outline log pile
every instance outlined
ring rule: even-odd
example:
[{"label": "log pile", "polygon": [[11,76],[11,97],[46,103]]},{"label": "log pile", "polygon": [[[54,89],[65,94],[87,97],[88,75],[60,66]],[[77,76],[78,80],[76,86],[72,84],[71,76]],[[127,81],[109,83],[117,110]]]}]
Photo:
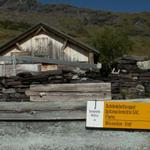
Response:
[{"label": "log pile", "polygon": [[136,57],[124,57],[120,59],[117,62],[116,70],[119,71],[119,74],[115,73],[111,74],[112,91],[112,95],[113,99],[119,99],[136,98],[140,98],[149,97],[150,95],[150,70],[143,70],[139,68],[138,69],[137,62],[142,60]]},{"label": "log pile", "polygon": [[26,90],[29,89],[30,85],[35,84],[51,84],[70,83],[92,83],[103,82],[107,80],[108,79],[103,79],[100,75],[99,71],[97,70],[81,70],[78,68],[62,68],[61,70],[57,70],[44,72],[24,72],[17,74],[17,76],[6,78],[8,77],[1,77],[0,80],[0,101],[15,101],[20,102],[25,101],[29,101],[29,98],[25,93]]}]

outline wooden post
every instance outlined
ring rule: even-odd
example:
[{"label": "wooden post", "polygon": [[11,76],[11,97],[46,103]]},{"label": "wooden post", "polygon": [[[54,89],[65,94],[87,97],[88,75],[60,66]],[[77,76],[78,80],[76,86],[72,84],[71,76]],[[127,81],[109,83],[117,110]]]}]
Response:
[{"label": "wooden post", "polygon": [[89,58],[88,62],[90,63],[94,63],[94,55],[91,51],[89,54]]},{"label": "wooden post", "polygon": [[11,56],[13,57],[12,61],[13,59],[13,75],[16,76],[16,60],[15,56]]}]

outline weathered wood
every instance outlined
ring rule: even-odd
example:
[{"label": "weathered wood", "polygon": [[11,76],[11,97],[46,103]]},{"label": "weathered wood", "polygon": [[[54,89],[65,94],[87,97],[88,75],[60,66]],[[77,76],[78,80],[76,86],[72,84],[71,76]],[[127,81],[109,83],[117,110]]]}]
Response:
[{"label": "weathered wood", "polygon": [[[55,94],[51,94],[47,96],[30,96],[30,101],[82,101],[97,100],[111,100],[111,93],[107,93],[109,92],[105,93],[97,93],[99,94],[95,93],[94,94],[90,93],[78,94],[77,93],[71,94],[68,93],[59,95]],[[41,95],[43,94],[45,93],[41,93]]]},{"label": "weathered wood", "polygon": [[[16,43],[17,48],[22,51],[24,51],[23,47],[18,43]],[[20,53],[21,53],[21,52],[20,51]]]},{"label": "weathered wood", "polygon": [[16,67],[16,73],[25,72],[25,71],[32,72],[37,72],[41,71],[41,64],[17,64]]},{"label": "weathered wood", "polygon": [[11,52],[11,56],[30,56],[31,54],[31,52],[25,51],[20,51],[18,52]]},{"label": "weathered wood", "polygon": [[[43,120],[55,121],[58,120],[85,120],[86,118],[86,102],[84,101],[76,101],[72,102],[67,101],[65,102],[57,101],[53,102],[20,102],[22,103],[16,102],[1,102],[0,105],[0,120]],[[137,102],[150,102],[150,99],[135,99],[133,100],[118,100],[120,101],[124,101],[124,102],[128,101]]]},{"label": "weathered wood", "polygon": [[[31,64],[32,63],[39,63],[54,64],[59,64],[63,65],[74,66],[79,67],[84,69],[89,68],[95,68],[96,70],[97,66],[96,64],[85,63],[77,62],[63,61],[55,59],[51,59],[38,57],[24,56],[16,56],[15,58],[17,63],[27,63]],[[4,56],[0,57],[0,62],[6,62],[4,61],[12,63],[13,62],[13,58],[10,56]]]},{"label": "weathered wood", "polygon": [[55,102],[45,103],[47,102],[41,103],[33,103],[29,102],[23,103],[13,103],[9,102],[7,103],[0,103],[0,120],[78,120],[85,119],[85,113],[86,103],[84,102],[62,102],[64,103],[59,102]]},{"label": "weathered wood", "polygon": [[80,83],[76,84],[56,84],[38,85],[31,85],[29,90],[26,91],[26,95],[30,96],[30,101],[79,101],[98,100],[111,100],[111,84],[109,83]]},{"label": "weathered wood", "polygon": [[[11,64],[6,64],[5,66],[5,70],[3,66],[4,65],[0,65],[0,76],[8,76],[6,77],[14,76],[19,73],[22,72],[28,72],[26,71],[31,72],[29,71],[33,72],[37,72],[41,71],[41,64],[16,64],[15,67]],[[12,74],[12,73],[15,69],[15,74]],[[4,73],[5,71],[5,75]]]},{"label": "weathered wood", "polygon": [[21,113],[22,112],[39,111],[52,111],[69,110],[84,110],[85,112],[86,102],[84,101],[73,101],[75,102],[69,101],[62,101],[64,102],[58,101],[52,101],[50,102],[1,102],[0,105],[0,112],[2,111],[6,111],[6,112],[8,111]]},{"label": "weathered wood", "polygon": [[111,93],[109,91],[103,92],[89,92],[85,93],[77,92],[50,92],[52,91],[48,92],[41,92],[29,90],[26,90],[26,95],[31,96],[41,96],[39,97],[48,96],[73,96],[71,97],[78,96],[84,96],[82,97],[89,96],[89,97],[96,96],[101,96],[104,95],[102,94],[107,95]]},{"label": "weathered wood", "polygon": [[91,51],[89,54],[89,63],[94,63],[94,55]]},{"label": "weathered wood", "polygon": [[111,84],[109,83],[78,83],[76,84],[55,84],[39,85],[32,85],[30,86],[30,90],[35,91],[40,91],[38,92],[42,91],[47,92],[45,91],[49,92],[47,91],[52,92],[102,92],[111,91]]},{"label": "weathered wood", "polygon": [[0,120],[29,120],[27,121],[31,120],[35,120],[33,121],[37,120],[39,121],[44,120],[44,121],[48,120],[52,121],[63,120],[85,120],[85,117],[86,115],[84,111],[79,111],[81,110],[74,111],[67,110],[63,111],[41,111],[25,112],[21,113],[11,112],[0,112]]}]

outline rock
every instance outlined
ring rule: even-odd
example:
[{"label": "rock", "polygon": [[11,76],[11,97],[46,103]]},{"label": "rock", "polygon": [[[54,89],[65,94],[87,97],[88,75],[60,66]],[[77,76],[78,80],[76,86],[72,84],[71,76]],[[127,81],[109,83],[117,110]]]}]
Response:
[{"label": "rock", "polygon": [[133,77],[133,80],[138,80],[138,77]]},{"label": "rock", "polygon": [[143,92],[141,93],[145,92],[145,87],[143,85],[139,84],[136,86],[137,93],[138,92]]},{"label": "rock", "polygon": [[137,64],[138,68],[142,70],[146,70],[150,69],[150,60],[146,61],[141,61],[137,62]]},{"label": "rock", "polygon": [[3,88],[2,91],[2,93],[9,94],[16,93],[16,90],[12,88],[7,89]]},{"label": "rock", "polygon": [[80,79],[78,75],[73,75],[72,78],[74,80]]},{"label": "rock", "polygon": [[122,73],[126,73],[129,72],[125,69],[122,69],[121,71]]},{"label": "rock", "polygon": [[85,74],[85,71],[80,69],[80,68],[77,67],[77,68],[73,70],[74,73],[79,74]]},{"label": "rock", "polygon": [[89,79],[85,77],[84,77],[79,80],[83,81],[87,81]]},{"label": "rock", "polygon": [[100,69],[102,68],[102,64],[101,63],[97,63],[97,68]]}]

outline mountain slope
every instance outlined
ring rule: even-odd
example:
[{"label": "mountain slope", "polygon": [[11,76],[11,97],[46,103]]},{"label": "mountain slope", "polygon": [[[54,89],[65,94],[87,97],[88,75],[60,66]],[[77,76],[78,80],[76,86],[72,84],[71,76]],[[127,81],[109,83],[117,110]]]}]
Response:
[{"label": "mountain slope", "polygon": [[118,29],[123,29],[127,31],[134,43],[134,54],[142,55],[149,54],[150,57],[150,13],[135,13],[131,14],[125,13],[115,13],[102,11],[98,11],[87,9],[74,7],[69,5],[59,4],[42,4],[34,0],[0,0],[0,45],[34,25],[40,22],[43,22],[55,27],[62,31],[66,32],[75,38],[84,42],[85,42],[94,34],[101,31],[105,26],[111,26]]}]

